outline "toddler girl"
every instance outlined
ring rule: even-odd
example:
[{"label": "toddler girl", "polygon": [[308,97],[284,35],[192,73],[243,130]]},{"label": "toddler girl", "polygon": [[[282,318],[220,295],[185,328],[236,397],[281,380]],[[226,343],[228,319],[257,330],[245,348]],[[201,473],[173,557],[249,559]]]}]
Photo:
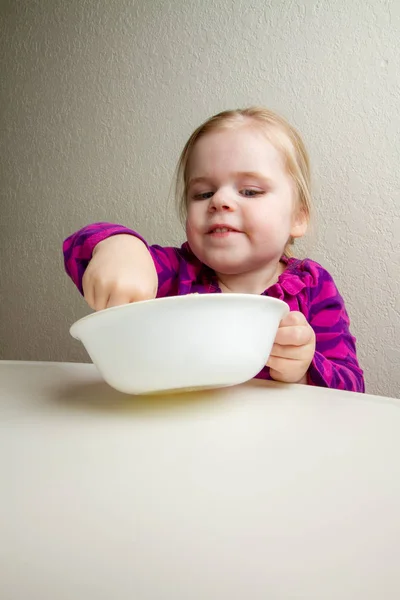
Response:
[{"label": "toddler girl", "polygon": [[225,111],[209,119],[192,134],[182,152],[177,168],[176,195],[186,228],[187,242],[180,248],[150,246],[137,232],[119,225],[100,223],[87,226],[64,241],[65,269],[91,307],[96,310],[146,299],[194,293],[244,293],[261,294],[283,300],[289,305],[291,313],[281,321],[270,358],[258,378],[364,392],[363,374],[356,357],[355,339],[350,333],[348,316],[342,299],[331,276],[322,266],[311,260],[292,258],[293,241],[306,233],[310,215],[310,172],[307,152],[297,131],[280,116],[265,108],[253,108]]}]

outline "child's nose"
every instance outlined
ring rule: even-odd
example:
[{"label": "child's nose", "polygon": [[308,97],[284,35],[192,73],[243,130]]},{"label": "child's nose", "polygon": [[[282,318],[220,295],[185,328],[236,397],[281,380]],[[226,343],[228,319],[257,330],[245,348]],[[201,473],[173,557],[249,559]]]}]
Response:
[{"label": "child's nose", "polygon": [[226,190],[221,190],[216,191],[213,195],[210,200],[209,209],[212,213],[218,210],[233,210],[234,206],[234,201],[231,194]]}]

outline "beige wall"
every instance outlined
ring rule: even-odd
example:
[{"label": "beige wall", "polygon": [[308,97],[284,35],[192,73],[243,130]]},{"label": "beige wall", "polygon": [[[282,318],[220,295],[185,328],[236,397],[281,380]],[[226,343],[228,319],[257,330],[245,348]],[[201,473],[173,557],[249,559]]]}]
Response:
[{"label": "beige wall", "polygon": [[279,110],[300,128],[309,147],[315,173],[315,234],[300,248],[331,271],[345,297],[370,392],[400,396],[400,248],[400,2],[396,0],[343,0],[325,1],[265,0],[188,0],[109,0],[40,0],[2,1],[1,6],[1,124],[0,147],[1,200],[0,227],[0,357],[6,359],[59,360],[87,360],[86,354],[67,332],[71,323],[89,311],[63,271],[61,244],[64,237],[89,221],[108,220],[136,226],[151,242],[175,243],[183,240],[173,209],[166,201],[177,155],[190,132],[205,118],[222,109],[257,103]]}]

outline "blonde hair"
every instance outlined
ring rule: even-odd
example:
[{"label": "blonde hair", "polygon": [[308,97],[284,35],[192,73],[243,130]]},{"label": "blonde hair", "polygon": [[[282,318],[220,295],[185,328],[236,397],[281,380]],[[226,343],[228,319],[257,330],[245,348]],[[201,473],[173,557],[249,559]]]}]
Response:
[{"label": "blonde hair", "polygon": [[[229,110],[218,113],[206,121],[193,132],[184,147],[177,165],[175,177],[175,196],[178,206],[179,216],[184,224],[187,214],[188,163],[194,146],[199,139],[212,132],[248,125],[253,127],[258,126],[263,128],[267,139],[282,155],[285,160],[287,171],[295,186],[297,198],[297,209],[302,212],[308,222],[311,212],[311,181],[309,157],[307,151],[300,135],[295,128],[288,123],[283,117],[268,109],[261,107],[251,107],[243,109]],[[295,241],[290,237],[285,249],[285,255],[291,256],[290,246]]]}]

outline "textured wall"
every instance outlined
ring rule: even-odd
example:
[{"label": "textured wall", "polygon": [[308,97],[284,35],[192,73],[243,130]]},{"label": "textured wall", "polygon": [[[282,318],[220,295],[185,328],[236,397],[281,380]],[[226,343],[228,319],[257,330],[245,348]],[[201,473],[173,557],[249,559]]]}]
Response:
[{"label": "textured wall", "polygon": [[135,226],[151,241],[180,243],[183,235],[167,196],[177,156],[189,133],[206,117],[225,108],[258,103],[279,110],[300,128],[310,149],[315,175],[315,231],[299,249],[325,265],[332,272],[348,306],[370,392],[400,396],[400,250],[398,241],[400,230],[400,2],[396,0],[309,1],[281,0],[196,0],[87,0],[2,0],[1,5],[1,124],[0,147],[1,200],[0,243],[0,357],[10,359],[87,360],[86,354],[67,332],[71,323],[89,311],[63,272],[61,240],[83,224],[104,219]]}]

